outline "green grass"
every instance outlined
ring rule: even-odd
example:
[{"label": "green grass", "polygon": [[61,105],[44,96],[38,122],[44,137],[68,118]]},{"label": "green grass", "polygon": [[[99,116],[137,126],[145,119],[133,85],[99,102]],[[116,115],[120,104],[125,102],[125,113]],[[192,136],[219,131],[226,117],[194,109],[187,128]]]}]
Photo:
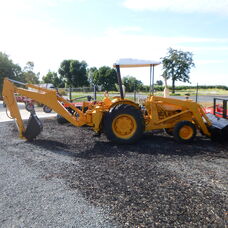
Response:
[{"label": "green grass", "polygon": [[[199,89],[198,94],[198,95],[205,96],[212,96],[221,95],[228,96],[228,92],[227,90],[219,89]],[[190,96],[195,96],[196,94],[196,90],[192,89],[187,89],[189,90],[176,90],[176,93],[172,95],[170,90],[170,95],[179,96],[185,96],[186,93],[190,94]],[[86,93],[80,92],[72,92],[72,99],[73,99],[84,96],[91,95],[93,98],[93,92]],[[104,92],[97,92],[97,100],[99,101],[103,100],[104,96]],[[119,93],[116,91],[110,91],[109,94],[110,98],[111,98],[117,94]],[[147,92],[138,92],[137,95],[140,95],[147,96],[151,93]],[[163,92],[161,91],[155,91],[154,95],[159,96],[163,96]],[[126,93],[128,94],[126,95],[131,94],[131,96],[127,96],[126,98],[132,100],[134,100],[134,93]],[[213,105],[212,104],[212,102],[206,102],[206,103],[202,105],[207,106]],[[81,101],[85,101],[88,99],[84,98],[82,99],[75,100],[79,102]],[[135,100],[138,101],[138,98]]]},{"label": "green grass", "polygon": [[210,89],[202,90],[203,89],[199,90],[199,94],[202,95],[228,95],[228,90],[216,89]]}]

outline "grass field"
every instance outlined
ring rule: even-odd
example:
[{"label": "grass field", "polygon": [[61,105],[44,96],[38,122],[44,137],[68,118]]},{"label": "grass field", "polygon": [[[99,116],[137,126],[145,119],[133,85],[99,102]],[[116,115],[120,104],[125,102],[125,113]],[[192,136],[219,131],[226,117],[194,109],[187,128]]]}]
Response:
[{"label": "grass field", "polygon": [[[199,89],[198,93],[200,100],[199,98],[199,103],[205,107],[212,106],[213,104],[213,97],[220,96],[228,96],[228,92],[227,90],[219,89]],[[175,94],[170,93],[170,96],[177,97],[175,98],[181,97],[179,98],[187,96],[184,94],[189,94],[191,99],[195,100],[196,92],[196,90],[190,89],[188,90],[177,90]],[[93,97],[93,92],[86,93],[80,92],[72,92],[72,99],[80,98],[80,97],[89,95]],[[142,99],[147,97],[149,94],[149,92],[137,92],[136,96],[136,100],[137,102]],[[95,100],[102,101],[104,92],[97,92],[97,99]],[[134,100],[134,93],[130,93],[126,92],[126,98],[132,100]],[[114,91],[110,91],[112,92],[109,92],[110,97],[118,96],[118,92]],[[163,96],[163,92],[159,91],[155,91],[154,95],[159,96]],[[88,99],[84,98],[82,99],[78,99],[75,101],[85,101]]]}]

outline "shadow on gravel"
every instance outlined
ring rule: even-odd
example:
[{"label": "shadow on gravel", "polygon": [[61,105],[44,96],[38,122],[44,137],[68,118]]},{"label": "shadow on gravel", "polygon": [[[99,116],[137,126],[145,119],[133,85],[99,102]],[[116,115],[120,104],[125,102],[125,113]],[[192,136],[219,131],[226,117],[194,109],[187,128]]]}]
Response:
[{"label": "shadow on gravel", "polygon": [[50,140],[40,139],[39,139],[29,142],[26,143],[30,143],[37,146],[42,147],[46,149],[53,149],[68,148],[68,145],[64,143],[58,141]]},{"label": "shadow on gravel", "polygon": [[[32,142],[27,142],[32,144],[48,150],[53,153],[71,157],[86,159],[92,159],[98,157],[120,157],[122,156],[131,157],[132,153],[139,154],[157,155],[172,156],[183,156],[192,157],[202,155],[204,155],[216,157],[216,153],[220,153],[218,149],[225,148],[228,146],[227,142],[223,144],[211,141],[211,140],[204,137],[196,137],[195,141],[189,144],[185,144],[177,143],[172,137],[161,134],[154,134],[148,133],[143,135],[142,139],[138,142],[134,144],[129,145],[125,145],[115,144],[109,141],[100,140],[99,138],[91,143],[90,147],[86,147],[84,148],[77,144],[73,140],[71,143],[65,142],[61,142],[53,140],[42,139],[38,139]],[[221,157],[228,158],[228,154]]]},{"label": "shadow on gravel", "polygon": [[134,144],[130,145],[120,145],[116,144],[106,141],[97,141],[91,149],[86,150],[82,151],[76,155],[76,157],[85,159],[89,159],[94,158],[98,156],[111,157],[118,157],[123,155],[128,156],[133,156],[128,152],[139,154],[157,155],[178,156],[186,156],[190,157],[202,155],[206,155],[205,154],[213,156],[219,153],[218,147],[225,148],[228,144],[222,143],[224,144],[217,143],[210,140],[204,137],[197,137],[195,141],[189,144],[183,144],[175,142],[173,138],[168,136],[159,135],[145,134],[142,139],[138,142]]},{"label": "shadow on gravel", "polygon": [[65,156],[72,157],[76,157],[76,153],[68,150],[69,148],[69,146],[67,144],[60,142],[52,140],[49,140],[40,139],[30,142],[26,142],[47,150],[48,150],[53,153]]}]

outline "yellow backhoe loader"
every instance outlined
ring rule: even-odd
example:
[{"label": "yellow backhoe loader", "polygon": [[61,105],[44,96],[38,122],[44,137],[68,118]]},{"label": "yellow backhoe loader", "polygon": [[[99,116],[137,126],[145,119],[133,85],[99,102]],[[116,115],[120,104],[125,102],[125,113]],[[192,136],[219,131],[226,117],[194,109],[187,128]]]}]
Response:
[{"label": "yellow backhoe loader", "polygon": [[[228,138],[228,122],[223,122],[223,118],[212,118],[207,116],[199,104],[190,100],[184,100],[160,97],[153,94],[154,68],[160,62],[150,61],[143,61],[128,59],[122,59],[113,64],[117,71],[117,77],[121,96],[110,99],[107,93],[103,100],[95,104],[86,102],[83,104],[86,108],[86,112],[77,108],[67,100],[60,96],[56,90],[42,88],[38,86],[30,84],[25,84],[6,78],[4,79],[3,90],[3,98],[12,118],[15,118],[18,126],[20,137],[29,140],[34,139],[42,130],[42,123],[37,117],[34,111],[31,111],[26,130],[21,117],[14,94],[17,93],[30,98],[52,109],[72,124],[78,127],[84,125],[91,126],[95,132],[99,133],[104,132],[108,139],[114,142],[123,144],[134,143],[140,139],[144,132],[160,129],[164,129],[168,134],[173,135],[174,139],[184,143],[192,141],[196,135],[197,128],[203,135],[210,137]],[[142,105],[124,98],[123,90],[120,72],[120,67],[150,67],[150,81],[151,93],[147,98]],[[69,112],[64,106],[70,107],[75,112]],[[15,86],[16,83],[23,84],[25,88]]]}]

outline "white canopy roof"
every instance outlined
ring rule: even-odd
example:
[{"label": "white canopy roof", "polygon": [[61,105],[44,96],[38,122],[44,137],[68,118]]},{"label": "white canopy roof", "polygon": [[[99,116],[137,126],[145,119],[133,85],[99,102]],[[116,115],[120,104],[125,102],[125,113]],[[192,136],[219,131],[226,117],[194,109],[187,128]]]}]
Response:
[{"label": "white canopy roof", "polygon": [[144,67],[153,65],[154,66],[158,65],[162,62],[151,60],[143,60],[137,59],[125,58],[121,58],[123,59],[118,59],[113,65],[115,68],[118,64],[121,67]]}]

